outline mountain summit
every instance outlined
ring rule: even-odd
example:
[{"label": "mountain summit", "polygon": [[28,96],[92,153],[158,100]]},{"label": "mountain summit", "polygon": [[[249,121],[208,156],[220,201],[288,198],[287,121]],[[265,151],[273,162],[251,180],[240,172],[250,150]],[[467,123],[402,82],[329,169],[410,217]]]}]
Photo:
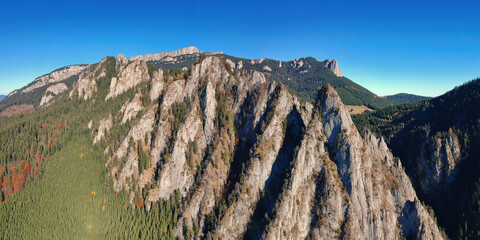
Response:
[{"label": "mountain summit", "polygon": [[331,60],[328,60],[328,58],[325,62],[325,66],[331,70],[337,77],[342,77],[342,74],[337,62],[335,59]]},{"label": "mountain summit", "polygon": [[182,55],[192,54],[201,53],[196,47],[192,46],[188,47],[182,48],[181,49],[171,52],[165,52],[154,54],[149,54],[142,56],[143,55],[138,55],[130,58],[130,60],[134,60],[153,61],[157,61],[161,60],[166,57],[174,57]]}]

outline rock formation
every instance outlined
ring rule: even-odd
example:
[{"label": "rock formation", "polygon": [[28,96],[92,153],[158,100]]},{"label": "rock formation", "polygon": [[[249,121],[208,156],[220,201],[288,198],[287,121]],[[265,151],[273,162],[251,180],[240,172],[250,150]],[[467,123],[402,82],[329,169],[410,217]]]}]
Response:
[{"label": "rock formation", "polygon": [[24,89],[22,91],[23,93],[27,93],[46,85],[50,83],[59,82],[64,80],[74,75],[78,74],[89,66],[90,65],[72,65],[54,71],[50,73],[37,78],[34,82]]},{"label": "rock formation", "polygon": [[61,93],[67,90],[68,89],[65,83],[58,83],[47,88],[40,102],[40,106],[44,106],[48,105],[51,100],[56,96]]},{"label": "rock formation", "polygon": [[140,55],[139,55],[129,58],[129,60],[136,60],[151,61],[160,60],[168,56],[171,57],[175,57],[180,55],[191,54],[200,53],[200,52],[196,47],[192,46],[188,47],[182,48],[181,49],[171,52],[165,52],[153,54],[148,54],[144,56]]},{"label": "rock formation", "polygon": [[327,59],[326,61],[325,59],[325,67],[329,68],[337,77],[342,77],[342,74],[337,62],[335,59],[331,60]]},{"label": "rock formation", "polygon": [[[147,207],[153,202],[169,200],[177,191],[183,199],[182,208],[175,232],[181,239],[187,231],[199,238],[234,239],[241,237],[276,239],[331,239],[344,238],[367,239],[397,239],[403,236],[431,239],[443,239],[436,225],[418,200],[414,190],[398,159],[394,158],[383,139],[378,139],[370,133],[363,137],[359,134],[347,110],[333,88],[327,85],[319,92],[316,104],[301,101],[281,84],[267,81],[262,73],[237,68],[238,72],[227,71],[226,63],[216,56],[210,56],[184,70],[180,78],[164,74],[162,70],[155,71],[150,78],[144,62],[119,56],[116,61],[117,77],[112,78],[107,99],[114,97],[143,81],[150,85],[149,99],[154,100],[141,117],[131,123],[131,128],[116,149],[106,152],[110,160],[107,165],[116,191],[128,191],[132,202],[135,189],[144,189]],[[118,117],[109,117],[101,120],[94,140],[95,144],[106,135],[113,122],[124,124],[142,109],[139,92],[125,102]],[[139,151],[145,151],[149,156],[149,164],[141,168]],[[225,62],[231,67],[235,63]]]},{"label": "rock formation", "polygon": [[118,95],[135,86],[141,82],[149,80],[148,70],[145,61],[137,60],[127,60],[123,54],[119,54],[116,61],[117,61],[116,65],[117,71],[117,76],[112,78],[110,85],[110,91],[106,97],[106,101],[107,100]]}]

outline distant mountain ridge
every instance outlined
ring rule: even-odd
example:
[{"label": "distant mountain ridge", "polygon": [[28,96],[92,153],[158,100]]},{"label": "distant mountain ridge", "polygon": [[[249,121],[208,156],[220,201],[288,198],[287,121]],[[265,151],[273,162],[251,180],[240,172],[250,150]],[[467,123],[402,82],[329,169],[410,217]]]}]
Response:
[{"label": "distant mountain ridge", "polygon": [[[348,105],[360,106],[364,105],[373,109],[379,109],[394,104],[417,101],[424,98],[409,96],[393,96],[385,98],[379,97],[362,86],[343,76],[338,63],[336,59],[320,61],[312,57],[307,57],[286,61],[275,60],[263,58],[258,60],[240,58],[224,54],[220,52],[203,52],[192,46],[169,52],[163,52],[155,54],[139,55],[129,58],[130,61],[140,60],[146,62],[149,68],[155,67],[171,71],[185,71],[194,63],[208,56],[216,56],[222,59],[229,70],[234,72],[255,70],[264,74],[268,82],[277,81],[283,83],[292,92],[298,96],[312,103],[316,97],[317,89],[327,83],[335,88],[344,103]],[[8,94],[0,104],[0,113],[11,106],[32,106],[36,109],[51,104],[55,97],[63,93],[84,76],[88,76],[88,71],[92,71],[97,64],[88,64],[72,65],[60,68],[39,77],[26,86]]]},{"label": "distant mountain ridge", "polygon": [[0,101],[2,101],[6,96],[7,95],[0,95]]},{"label": "distant mountain ridge", "polygon": [[431,97],[422,96],[411,94],[404,93],[400,93],[398,94],[386,96],[385,97],[388,101],[394,104],[398,104],[413,103],[419,102],[425,100],[431,99]]}]

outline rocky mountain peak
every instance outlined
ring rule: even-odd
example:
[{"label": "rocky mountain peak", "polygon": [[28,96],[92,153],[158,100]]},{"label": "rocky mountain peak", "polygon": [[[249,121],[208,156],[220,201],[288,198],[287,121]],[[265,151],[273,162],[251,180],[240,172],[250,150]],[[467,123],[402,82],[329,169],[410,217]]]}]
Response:
[{"label": "rocky mountain peak", "polygon": [[169,52],[164,52],[153,54],[139,55],[130,58],[128,59],[132,60],[155,61],[160,60],[165,57],[169,56],[170,57],[174,57],[182,55],[200,53],[200,52],[197,47],[192,46],[188,46],[190,47],[185,47],[175,51]]},{"label": "rocky mountain peak", "polygon": [[335,59],[331,60],[327,59],[325,62],[325,67],[329,68],[336,76],[341,77],[342,77],[342,74],[340,69],[338,65],[338,63]]},{"label": "rocky mountain peak", "polygon": [[121,63],[125,62],[127,61],[125,55],[124,55],[121,53],[120,52],[117,56],[116,60]]},{"label": "rocky mountain peak", "polygon": [[[349,197],[344,200],[352,207],[345,210],[348,217],[342,221],[349,223],[350,228],[360,230],[355,235],[362,235],[364,239],[395,239],[399,232],[404,236],[413,236],[419,239],[441,239],[442,237],[435,223],[422,206],[418,204],[416,194],[408,177],[404,171],[399,159],[394,157],[382,138],[378,139],[368,131],[364,137],[360,135],[336,91],[330,85],[326,85],[320,90],[317,105],[321,108],[323,119],[324,132],[327,140],[327,149],[330,158],[336,166],[336,172]],[[422,229],[414,227],[421,225]],[[324,231],[320,229],[319,236]]]}]

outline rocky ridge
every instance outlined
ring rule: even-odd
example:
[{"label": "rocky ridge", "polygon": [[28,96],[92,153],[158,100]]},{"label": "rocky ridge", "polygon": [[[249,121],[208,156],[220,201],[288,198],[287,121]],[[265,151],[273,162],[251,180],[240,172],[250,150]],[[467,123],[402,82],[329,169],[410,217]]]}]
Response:
[{"label": "rocky ridge", "polygon": [[[363,239],[397,239],[404,235],[427,239],[443,239],[435,223],[419,202],[399,160],[393,156],[383,140],[371,134],[361,137],[333,87],[327,86],[322,89],[315,104],[301,101],[281,84],[267,81],[263,73],[241,69],[231,70],[231,63],[214,56],[208,56],[174,77],[160,69],[149,75],[143,60],[130,61],[120,55],[115,61],[116,76],[112,77],[106,101],[116,98],[127,90],[144,83],[150,86],[148,96],[151,103],[147,106],[141,104],[139,90],[123,104],[123,109],[118,116],[105,116],[100,122],[94,136],[94,144],[103,144],[99,140],[112,141],[110,128],[131,121],[131,126],[118,145],[109,143],[104,152],[110,160],[107,164],[116,191],[128,191],[133,204],[136,190],[144,193],[147,207],[153,202],[169,200],[178,192],[182,200],[182,209],[175,232],[178,237],[196,236],[200,238],[233,239],[243,236],[273,239],[302,239],[308,237],[316,239],[348,238]],[[93,96],[91,92],[83,89],[96,89],[95,75],[102,76],[104,66],[100,63],[90,76],[83,76],[92,83],[86,88],[79,84],[71,91],[86,99]],[[149,157],[145,160],[141,159],[144,152]]]},{"label": "rocky ridge", "polygon": [[50,73],[37,78],[33,83],[22,90],[22,93],[27,93],[46,85],[50,83],[59,82],[64,80],[74,75],[78,74],[85,69],[89,67],[89,65],[72,65],[54,71]]},{"label": "rocky ridge", "polygon": [[53,99],[59,94],[66,91],[68,88],[66,84],[62,83],[58,83],[47,88],[40,102],[40,106],[44,106],[48,105],[51,100]]},{"label": "rocky ridge", "polygon": [[182,48],[181,49],[171,52],[164,52],[153,54],[139,55],[129,58],[129,60],[137,60],[150,61],[161,60],[165,58],[166,57],[174,57],[182,55],[200,53],[200,52],[196,47],[192,46],[188,47]]},{"label": "rocky ridge", "polygon": [[338,65],[338,63],[335,59],[331,60],[327,59],[325,62],[325,67],[329,68],[337,77],[342,77],[342,74],[340,69]]}]

